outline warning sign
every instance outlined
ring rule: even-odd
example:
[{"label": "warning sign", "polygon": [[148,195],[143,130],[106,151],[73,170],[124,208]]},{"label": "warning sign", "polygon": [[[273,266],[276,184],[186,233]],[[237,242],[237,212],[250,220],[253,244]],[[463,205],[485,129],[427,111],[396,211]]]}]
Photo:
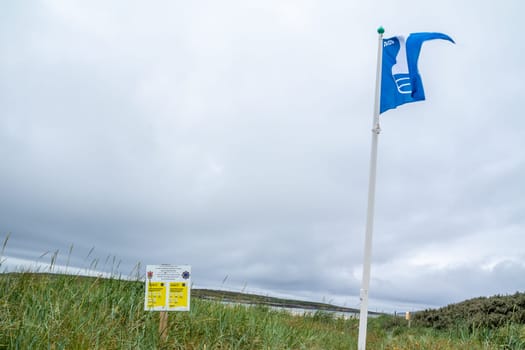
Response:
[{"label": "warning sign", "polygon": [[149,282],[147,288],[148,289],[147,294],[147,298],[146,302],[147,308],[160,307],[166,305],[166,288],[165,283],[161,282]]},{"label": "warning sign", "polygon": [[172,265],[165,264],[161,265],[148,265],[146,268],[145,308],[148,311],[190,311],[191,266],[187,265]]},{"label": "warning sign", "polygon": [[186,283],[181,283],[174,282],[170,283],[169,298],[169,308],[182,307],[188,304],[188,289]]}]

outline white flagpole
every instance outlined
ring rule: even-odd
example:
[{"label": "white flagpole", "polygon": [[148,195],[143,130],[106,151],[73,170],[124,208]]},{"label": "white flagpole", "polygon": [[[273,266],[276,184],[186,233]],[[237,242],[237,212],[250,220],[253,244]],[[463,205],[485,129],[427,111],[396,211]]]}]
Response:
[{"label": "white flagpole", "polygon": [[360,310],[359,330],[358,339],[358,350],[366,350],[366,341],[368,310],[368,295],[370,280],[371,257],[372,251],[372,236],[373,230],[376,175],[378,137],[380,130],[379,120],[380,110],[381,75],[382,65],[382,53],[383,45],[382,41],[384,30],[381,26],[377,31],[379,35],[378,42],[377,67],[376,76],[376,86],[374,108],[372,136],[370,167],[367,217],[365,243],[362,283],[360,294],[361,305]]}]

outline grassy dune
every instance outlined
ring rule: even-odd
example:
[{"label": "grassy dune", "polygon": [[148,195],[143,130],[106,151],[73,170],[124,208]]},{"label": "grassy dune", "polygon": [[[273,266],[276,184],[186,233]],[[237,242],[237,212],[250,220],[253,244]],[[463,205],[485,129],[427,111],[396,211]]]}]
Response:
[{"label": "grassy dune", "polygon": [[[192,297],[191,312],[169,313],[169,326],[167,339],[163,344],[158,337],[159,313],[144,311],[144,283],[117,279],[88,278],[76,276],[24,273],[0,274],[0,349],[273,349],[356,349],[358,321],[337,319],[322,311],[313,315],[293,316],[285,312],[272,310],[265,306],[251,307],[224,305],[216,301]],[[521,325],[510,323],[494,329],[474,329],[458,326],[453,329],[436,329],[428,327],[407,327],[406,321],[392,316],[383,316],[369,320],[368,349],[525,349],[525,328]]]}]

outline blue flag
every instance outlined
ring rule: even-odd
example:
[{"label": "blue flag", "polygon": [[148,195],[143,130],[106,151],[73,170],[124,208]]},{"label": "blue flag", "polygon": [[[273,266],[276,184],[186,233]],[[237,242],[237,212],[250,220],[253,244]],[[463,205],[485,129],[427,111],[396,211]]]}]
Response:
[{"label": "blue flag", "polygon": [[418,71],[418,60],[422,44],[426,41],[436,39],[440,39],[447,40],[454,43],[453,39],[446,35],[441,33],[411,33],[405,42],[404,38],[400,36],[384,39],[383,40],[382,75],[381,90],[380,113],[395,108],[400,105],[413,102],[425,100],[425,96],[421,78]]}]

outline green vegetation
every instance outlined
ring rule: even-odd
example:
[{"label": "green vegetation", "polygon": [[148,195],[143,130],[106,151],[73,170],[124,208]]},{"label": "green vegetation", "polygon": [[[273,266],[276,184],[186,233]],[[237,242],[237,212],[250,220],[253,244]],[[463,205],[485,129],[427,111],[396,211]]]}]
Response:
[{"label": "green vegetation", "polygon": [[469,337],[478,339],[485,344],[493,343],[499,345],[498,349],[525,349],[525,293],[516,293],[512,295],[504,296],[499,295],[488,298],[484,297],[477,298],[454,304],[439,309],[420,311],[414,315],[414,324],[422,327],[436,329],[448,332],[459,338]]},{"label": "green vegetation", "polygon": [[473,299],[434,310],[427,310],[416,313],[413,321],[422,326],[440,329],[456,329],[459,323],[462,327],[466,327],[471,331],[475,331],[478,329],[494,329],[513,324],[525,324],[525,293],[515,293],[514,295],[504,296],[497,295],[489,298],[483,297]]},{"label": "green vegetation", "polygon": [[[358,320],[335,318],[327,311],[320,311],[312,315],[293,316],[283,311],[276,311],[264,305],[253,306],[227,305],[215,301],[196,297],[211,296],[204,291],[193,293],[191,312],[169,313],[168,336],[165,342],[161,343],[158,333],[159,313],[143,311],[144,293],[144,282],[122,280],[117,278],[108,279],[63,275],[24,273],[0,274],[0,349],[278,349],[352,349],[357,345]],[[429,310],[417,315],[412,328],[408,327],[404,319],[386,315],[370,319],[367,349],[525,349],[525,327],[514,318],[491,328],[483,326],[475,327],[464,321],[440,329],[432,328],[420,323],[428,317]],[[514,306],[514,315],[521,315],[522,306]]]}]

